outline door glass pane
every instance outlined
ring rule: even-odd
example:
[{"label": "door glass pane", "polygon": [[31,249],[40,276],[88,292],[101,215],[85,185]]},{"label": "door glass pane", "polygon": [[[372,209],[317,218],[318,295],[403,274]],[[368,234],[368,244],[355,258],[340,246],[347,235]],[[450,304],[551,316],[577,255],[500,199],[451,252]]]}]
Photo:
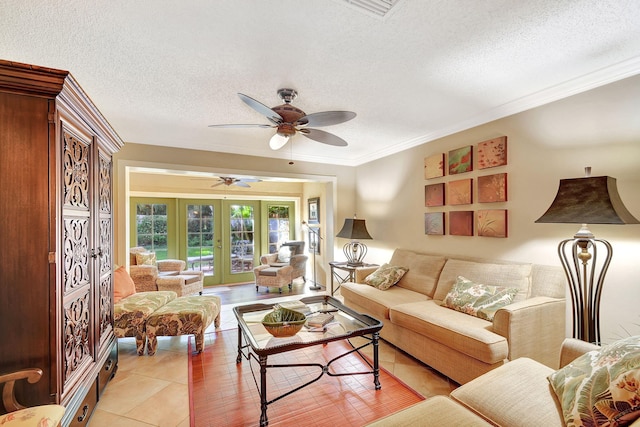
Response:
[{"label": "door glass pane", "polygon": [[188,268],[203,271],[205,275],[210,276],[215,275],[214,266],[214,209],[212,205],[193,205],[191,204],[187,206],[187,258]]},{"label": "door glass pane", "polygon": [[238,273],[251,272],[253,269],[254,245],[254,210],[252,206],[242,205],[230,205],[230,256],[231,274]]},{"label": "door glass pane", "polygon": [[137,204],[136,209],[136,224],[137,246],[143,246],[148,250],[156,253],[156,259],[167,259],[167,204]]},{"label": "door glass pane", "polygon": [[268,253],[276,253],[281,244],[289,240],[290,232],[290,225],[289,206],[268,205]]}]

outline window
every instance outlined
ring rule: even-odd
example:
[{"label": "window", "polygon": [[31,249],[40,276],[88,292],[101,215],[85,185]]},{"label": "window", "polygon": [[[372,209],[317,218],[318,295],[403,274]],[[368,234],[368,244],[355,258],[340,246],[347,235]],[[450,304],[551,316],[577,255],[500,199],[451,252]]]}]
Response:
[{"label": "window", "polygon": [[148,250],[156,253],[157,259],[166,259],[168,250],[167,245],[167,204],[136,204],[136,224],[137,246],[143,246]]},{"label": "window", "polygon": [[212,205],[203,205],[187,204],[187,261],[189,268],[203,271],[205,275],[215,275],[214,264],[214,209]]},{"label": "window", "polygon": [[268,253],[276,253],[283,242],[284,243],[290,239],[290,207],[281,205],[268,205]]},{"label": "window", "polygon": [[253,206],[232,204],[230,207],[230,249],[231,273],[241,273],[253,271],[254,245],[254,210]]}]

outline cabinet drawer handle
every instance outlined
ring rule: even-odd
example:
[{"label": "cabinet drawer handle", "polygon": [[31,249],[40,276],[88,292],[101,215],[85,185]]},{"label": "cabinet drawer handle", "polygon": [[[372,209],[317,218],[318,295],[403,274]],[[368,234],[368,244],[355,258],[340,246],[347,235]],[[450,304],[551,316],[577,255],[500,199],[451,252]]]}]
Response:
[{"label": "cabinet drawer handle", "polygon": [[83,412],[82,415],[77,418],[78,422],[81,422],[86,418],[89,407],[90,406],[85,404],[83,408]]},{"label": "cabinet drawer handle", "polygon": [[109,360],[108,360],[105,366],[105,371],[109,371],[111,368],[113,364],[113,360],[111,359]]}]

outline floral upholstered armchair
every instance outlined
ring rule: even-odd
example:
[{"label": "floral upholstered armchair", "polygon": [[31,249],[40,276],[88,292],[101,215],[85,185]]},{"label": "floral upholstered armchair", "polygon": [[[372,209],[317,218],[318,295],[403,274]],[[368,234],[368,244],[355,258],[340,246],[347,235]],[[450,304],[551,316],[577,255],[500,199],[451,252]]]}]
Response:
[{"label": "floral upholstered armchair", "polygon": [[185,270],[186,266],[186,262],[182,260],[174,259],[157,260],[155,254],[142,247],[134,247],[130,249],[130,274],[135,284],[136,290],[138,292],[159,291],[174,291],[179,296],[202,293],[204,273],[198,270]]},{"label": "floral upholstered armchair", "polygon": [[2,390],[2,402],[7,414],[0,414],[0,425],[4,427],[23,426],[55,427],[59,426],[65,412],[64,406],[54,404],[37,406],[27,408],[18,403],[15,398],[14,391],[14,387],[15,381],[22,380],[27,380],[30,384],[39,381],[43,374],[42,370],[34,368],[4,374],[0,374],[0,390]]}]

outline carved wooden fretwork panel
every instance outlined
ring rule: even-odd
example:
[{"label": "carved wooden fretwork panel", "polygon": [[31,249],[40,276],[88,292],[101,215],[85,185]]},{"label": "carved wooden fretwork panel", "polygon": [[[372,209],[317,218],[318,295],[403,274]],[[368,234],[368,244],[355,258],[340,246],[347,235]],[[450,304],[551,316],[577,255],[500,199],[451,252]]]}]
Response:
[{"label": "carved wooden fretwork panel", "polygon": [[89,187],[90,183],[89,166],[90,152],[88,143],[83,142],[64,130],[63,135],[63,168],[62,172],[63,176],[63,205],[71,207],[89,209],[90,201]]},{"label": "carved wooden fretwork panel", "polygon": [[102,279],[100,283],[99,296],[100,326],[100,336],[102,337],[112,328],[113,322],[111,306],[112,306],[112,284],[111,275],[110,275]]},{"label": "carved wooden fretwork panel", "polygon": [[111,233],[111,221],[108,217],[107,219],[101,219],[99,225],[100,226],[99,233],[99,247],[102,254],[98,257],[100,266],[99,269],[100,275],[103,275],[111,271],[112,262],[112,258],[111,249],[112,248],[111,241],[112,234]]},{"label": "carved wooden fretwork panel", "polygon": [[90,260],[89,245],[89,218],[66,218],[63,222],[63,280],[65,293],[89,283],[90,277],[89,264]]},{"label": "carved wooden fretwork panel", "polygon": [[82,365],[85,358],[92,358],[90,336],[90,297],[88,292],[76,299],[64,305],[64,380],[69,379]]},{"label": "carved wooden fretwork panel", "polygon": [[111,213],[111,160],[100,155],[99,162],[99,208],[101,213],[107,214]]}]

